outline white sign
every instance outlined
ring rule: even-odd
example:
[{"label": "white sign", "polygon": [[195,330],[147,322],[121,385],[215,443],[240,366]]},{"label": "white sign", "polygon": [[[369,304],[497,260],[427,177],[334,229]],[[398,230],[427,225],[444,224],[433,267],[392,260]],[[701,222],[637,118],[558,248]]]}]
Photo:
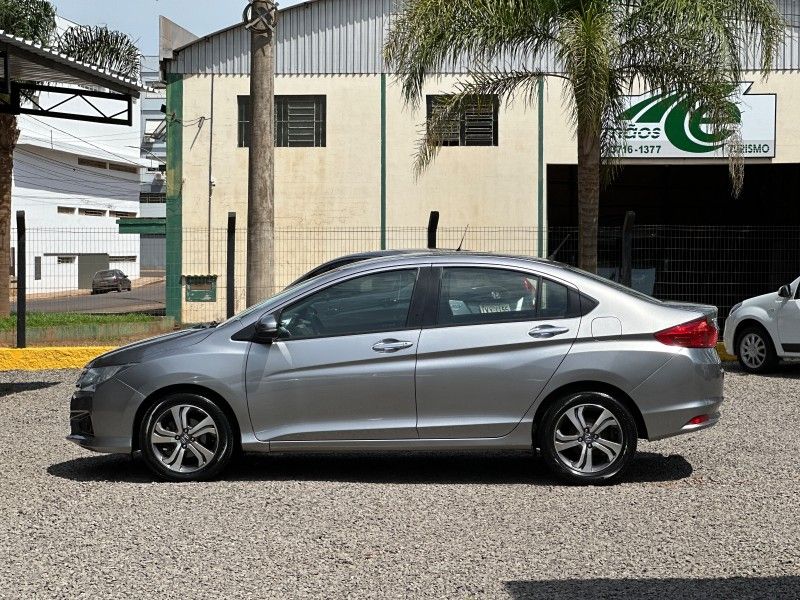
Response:
[{"label": "white sign", "polygon": [[726,158],[735,151],[746,158],[775,158],[776,94],[748,94],[753,82],[742,82],[732,96],[730,103],[731,124],[741,123],[741,144],[735,147],[731,138],[733,129],[724,127],[718,132],[713,134],[708,123],[706,110],[701,106],[693,110],[682,96],[676,93],[649,93],[628,97],[627,107],[622,114],[625,124],[623,128],[615,130],[610,155],[623,158]]}]

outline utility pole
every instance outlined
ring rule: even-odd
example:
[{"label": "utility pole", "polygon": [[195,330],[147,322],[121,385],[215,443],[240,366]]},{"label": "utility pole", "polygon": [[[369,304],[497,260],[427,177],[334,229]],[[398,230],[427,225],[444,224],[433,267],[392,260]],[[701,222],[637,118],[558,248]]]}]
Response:
[{"label": "utility pole", "polygon": [[251,0],[243,12],[243,20],[251,35],[250,118],[249,171],[247,226],[247,251],[246,302],[249,307],[272,294],[274,284],[275,248],[274,231],[274,145],[275,141],[274,96],[274,34],[277,21],[277,4],[271,0]]}]

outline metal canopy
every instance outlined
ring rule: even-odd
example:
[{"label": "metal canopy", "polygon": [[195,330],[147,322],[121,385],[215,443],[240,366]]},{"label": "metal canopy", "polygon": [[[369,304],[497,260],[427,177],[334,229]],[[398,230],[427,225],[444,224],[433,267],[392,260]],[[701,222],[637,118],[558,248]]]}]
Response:
[{"label": "metal canopy", "polygon": [[[103,123],[132,125],[132,100],[148,89],[136,79],[120,75],[94,65],[77,60],[34,42],[10,35],[0,29],[0,113],[26,114]],[[48,105],[43,104],[40,98],[42,92],[50,93]]]}]

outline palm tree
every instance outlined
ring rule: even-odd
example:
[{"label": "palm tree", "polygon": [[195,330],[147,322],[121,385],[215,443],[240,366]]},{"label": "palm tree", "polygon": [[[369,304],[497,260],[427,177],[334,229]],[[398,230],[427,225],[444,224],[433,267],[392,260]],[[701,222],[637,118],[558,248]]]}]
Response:
[{"label": "palm tree", "polygon": [[[393,22],[385,49],[385,59],[400,80],[405,102],[416,108],[427,80],[466,59],[473,68],[430,120],[417,157],[416,168],[419,174],[435,157],[441,145],[437,139],[442,126],[476,98],[496,97],[507,103],[518,97],[531,104],[539,82],[549,77],[563,79],[566,108],[577,139],[579,232],[579,267],[596,273],[599,196],[603,174],[612,175],[617,161],[607,158],[615,136],[624,130],[624,97],[639,90],[663,90],[682,95],[689,107],[701,107],[711,135],[731,128],[732,92],[741,76],[743,56],[753,52],[765,73],[770,69],[776,49],[783,38],[784,22],[773,0],[406,0]],[[733,190],[738,194],[742,184],[742,159],[734,155],[730,161]],[[549,58],[555,59],[556,69],[535,68],[529,65],[547,65]]]},{"label": "palm tree", "polygon": [[[45,46],[54,46],[61,52],[81,61],[88,62],[127,76],[137,76],[139,71],[139,52],[134,43],[127,35],[100,27],[86,27],[78,26],[67,29],[60,37],[56,36],[55,9],[48,0],[0,0],[0,29],[13,35],[34,41]],[[9,296],[11,195],[14,151],[19,135],[16,116],[8,114],[0,114],[0,316],[8,315],[10,311]]]}]

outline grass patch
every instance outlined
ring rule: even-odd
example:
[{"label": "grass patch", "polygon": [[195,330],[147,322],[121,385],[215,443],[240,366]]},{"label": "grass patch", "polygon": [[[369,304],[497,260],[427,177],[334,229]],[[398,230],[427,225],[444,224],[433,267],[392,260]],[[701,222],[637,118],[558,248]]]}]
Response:
[{"label": "grass patch", "polygon": [[[159,319],[149,315],[136,313],[126,314],[94,314],[72,313],[27,313],[27,328],[42,328],[79,325],[132,323],[150,322]],[[9,331],[16,329],[16,314],[6,317],[0,317],[0,332]]]}]

